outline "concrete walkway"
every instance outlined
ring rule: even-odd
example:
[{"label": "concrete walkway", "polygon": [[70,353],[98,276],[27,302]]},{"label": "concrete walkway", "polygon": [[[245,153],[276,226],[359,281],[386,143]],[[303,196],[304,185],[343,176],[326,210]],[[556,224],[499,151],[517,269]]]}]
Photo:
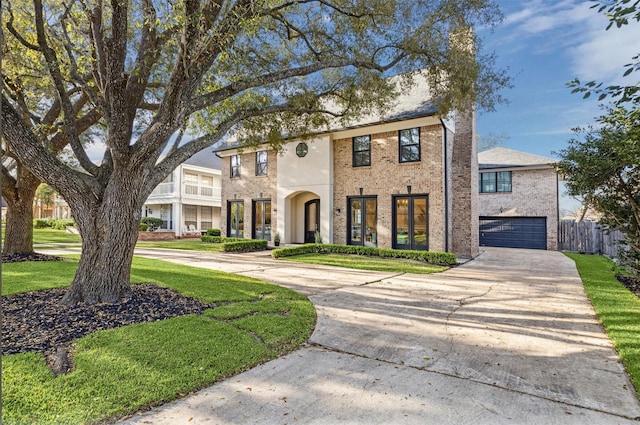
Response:
[{"label": "concrete walkway", "polygon": [[183,251],[140,249],[135,254],[189,265],[234,272],[274,282],[306,294],[317,308],[318,322],[309,344],[297,351],[212,386],[196,394],[129,419],[124,424],[580,424],[638,424],[632,419],[640,416],[640,402],[616,354],[596,318],[572,261],[558,252],[486,248],[477,259],[439,275],[397,275],[275,261],[263,253],[225,255]]}]

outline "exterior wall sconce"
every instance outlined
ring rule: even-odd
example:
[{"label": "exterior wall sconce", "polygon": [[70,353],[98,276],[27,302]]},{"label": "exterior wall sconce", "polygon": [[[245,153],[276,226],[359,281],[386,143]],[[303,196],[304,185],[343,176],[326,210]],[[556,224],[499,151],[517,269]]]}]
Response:
[{"label": "exterior wall sconce", "polygon": [[339,214],[341,211],[342,210],[338,207],[337,207],[335,208],[334,209],[336,214]]},{"label": "exterior wall sconce", "polygon": [[359,191],[360,196],[364,195],[363,194],[363,188],[361,187],[360,186]]},{"label": "exterior wall sconce", "polygon": [[234,194],[234,200],[237,199],[237,194]]},{"label": "exterior wall sconce", "polygon": [[407,192],[410,196],[412,190],[412,186],[411,185],[407,185]]}]

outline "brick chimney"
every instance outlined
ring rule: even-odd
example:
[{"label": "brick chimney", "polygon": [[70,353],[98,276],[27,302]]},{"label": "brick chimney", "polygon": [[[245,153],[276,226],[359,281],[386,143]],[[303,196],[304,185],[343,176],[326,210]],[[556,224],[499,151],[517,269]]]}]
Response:
[{"label": "brick chimney", "polygon": [[467,112],[456,111],[455,122],[455,134],[453,140],[451,166],[452,184],[450,188],[451,194],[451,225],[452,233],[451,250],[460,258],[473,258],[479,254],[479,212],[478,189],[478,169],[476,131],[475,110]]}]

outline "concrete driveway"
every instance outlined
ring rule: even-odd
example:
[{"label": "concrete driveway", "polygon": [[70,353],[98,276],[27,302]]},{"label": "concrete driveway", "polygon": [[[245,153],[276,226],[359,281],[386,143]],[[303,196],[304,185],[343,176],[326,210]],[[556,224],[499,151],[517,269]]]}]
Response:
[{"label": "concrete driveway", "polygon": [[289,263],[258,254],[227,255],[144,249],[135,254],[208,268],[236,272],[281,284],[306,294],[316,307],[319,321],[308,344],[295,352],[214,385],[198,393],[127,420],[126,424],[583,424],[632,424],[640,414],[640,402],[611,344],[598,323],[572,261],[558,252],[504,249],[487,249],[474,261],[437,275],[398,275]]}]

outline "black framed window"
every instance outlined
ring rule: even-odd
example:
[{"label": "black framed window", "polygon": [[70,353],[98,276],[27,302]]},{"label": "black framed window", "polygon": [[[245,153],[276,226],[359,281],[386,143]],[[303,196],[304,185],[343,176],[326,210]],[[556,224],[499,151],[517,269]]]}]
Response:
[{"label": "black framed window", "polygon": [[479,193],[512,192],[512,175],[511,171],[503,171],[501,172],[482,172],[479,176]]},{"label": "black framed window", "polygon": [[420,161],[420,128],[412,128],[399,131],[399,163],[410,162],[416,162]]},{"label": "black framed window", "polygon": [[267,199],[253,200],[253,238],[256,239],[271,240],[271,200]]},{"label": "black framed window", "polygon": [[348,222],[347,245],[360,245],[373,247],[377,247],[377,199],[374,195],[367,197],[348,197],[347,200],[348,213],[347,218]]},{"label": "black framed window", "polygon": [[268,167],[268,156],[267,151],[260,151],[256,152],[256,176],[265,176],[267,175]]},{"label": "black framed window", "polygon": [[244,238],[244,201],[239,201],[235,200],[233,201],[228,201],[227,226],[227,236],[230,237]]},{"label": "black framed window", "polygon": [[398,195],[393,197],[393,247],[397,249],[422,250],[428,250],[428,195]]},{"label": "black framed window", "polygon": [[238,155],[232,155],[230,158],[231,169],[231,173],[230,174],[231,178],[239,178],[240,176],[240,156]]},{"label": "black framed window", "polygon": [[364,136],[357,136],[353,138],[353,167],[367,166],[371,165],[371,135],[366,135]]}]

